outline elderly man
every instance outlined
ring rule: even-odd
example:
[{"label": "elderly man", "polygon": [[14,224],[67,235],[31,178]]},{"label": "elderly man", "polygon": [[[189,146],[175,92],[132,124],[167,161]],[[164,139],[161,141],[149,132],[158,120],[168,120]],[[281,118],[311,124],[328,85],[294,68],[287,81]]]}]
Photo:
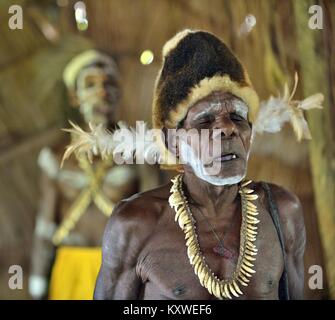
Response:
[{"label": "elderly man", "polygon": [[[214,35],[201,31],[184,30],[167,42],[163,49],[163,65],[156,82],[153,106],[153,120],[155,128],[161,128],[165,133],[174,128],[201,132],[205,129],[211,132],[208,142],[196,146],[186,139],[166,135],[170,155],[179,160],[179,174],[168,184],[147,192],[136,195],[119,203],[115,208],[106,228],[103,241],[103,259],[95,290],[95,299],[259,299],[301,299],[303,295],[304,272],[303,259],[305,244],[305,230],[301,206],[296,196],[281,187],[263,182],[246,181],[245,178],[252,136],[252,124],[258,111],[258,97],[251,85],[246,71],[230,50]],[[215,143],[220,141],[220,153],[216,153]],[[168,139],[179,142],[176,147]],[[211,161],[205,155],[211,155]]]}]

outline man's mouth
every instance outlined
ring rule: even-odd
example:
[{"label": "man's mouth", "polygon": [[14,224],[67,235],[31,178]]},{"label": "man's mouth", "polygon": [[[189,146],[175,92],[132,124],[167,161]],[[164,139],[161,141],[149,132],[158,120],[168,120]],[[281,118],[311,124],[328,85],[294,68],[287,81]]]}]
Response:
[{"label": "man's mouth", "polygon": [[233,153],[228,153],[230,154],[224,154],[214,159],[214,161],[224,162],[234,160],[239,158],[237,154]]}]

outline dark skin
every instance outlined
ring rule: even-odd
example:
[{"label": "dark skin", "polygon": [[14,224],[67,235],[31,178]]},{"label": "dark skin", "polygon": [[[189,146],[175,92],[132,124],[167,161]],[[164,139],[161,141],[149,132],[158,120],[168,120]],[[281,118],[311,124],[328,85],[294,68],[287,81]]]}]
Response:
[{"label": "dark skin", "polygon": [[[119,203],[107,224],[103,241],[103,259],[95,290],[95,299],[196,299],[205,300],[216,299],[201,285],[188,260],[183,232],[174,220],[175,212],[168,205],[171,183],[156,189],[136,195]],[[184,183],[183,188],[190,203],[190,208],[196,221],[198,238],[202,252],[212,271],[221,279],[230,277],[236,267],[239,250],[241,219],[241,207],[237,184],[221,186],[216,186],[198,178],[190,166],[184,165]],[[254,267],[256,271],[247,287],[242,287],[243,294],[237,299],[278,299],[278,288],[283,269],[282,253],[276,230],[272,221],[265,192],[259,182],[253,182],[250,186],[260,196],[255,202],[259,211],[258,237],[255,243],[258,249],[258,254]],[[229,170],[236,174],[244,171],[247,163],[247,155],[250,147],[251,127],[247,119],[237,117],[232,103],[234,96],[217,91],[191,107],[183,123],[183,128],[195,128],[194,121],[197,114],[207,108],[214,101],[219,101],[226,106],[214,115],[205,126],[210,129],[219,128],[223,129],[222,139],[225,152],[237,151],[239,158],[223,164],[218,176],[229,177]],[[287,257],[289,291],[291,299],[303,299],[304,272],[303,259],[306,237],[301,204],[296,196],[282,187],[270,183],[271,190],[278,206]],[[203,215],[205,216],[221,238],[225,235],[225,245],[234,255],[231,259],[224,258],[213,251],[217,241]]]}]

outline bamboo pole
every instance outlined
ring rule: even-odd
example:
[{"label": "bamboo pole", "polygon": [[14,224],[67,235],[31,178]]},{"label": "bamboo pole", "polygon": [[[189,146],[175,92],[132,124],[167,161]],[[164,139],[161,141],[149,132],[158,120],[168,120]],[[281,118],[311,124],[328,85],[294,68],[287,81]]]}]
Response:
[{"label": "bamboo pole", "polygon": [[[323,30],[311,30],[308,26],[308,20],[311,16],[308,12],[309,7],[314,4],[313,1],[292,1],[296,20],[297,36],[297,41],[301,70],[303,81],[302,87],[305,96],[318,92],[322,92],[325,96],[324,109],[320,110],[310,111],[307,116],[313,139],[309,145],[310,158],[314,190],[323,247],[324,251],[325,261],[330,297],[335,299],[335,251],[334,247],[335,239],[335,149],[334,139],[335,135],[334,106],[333,102],[334,100],[334,84],[330,80],[334,77],[327,57],[331,54],[331,48],[327,47],[327,39],[331,30],[325,24]],[[323,5],[324,22],[330,13],[326,11]]]}]

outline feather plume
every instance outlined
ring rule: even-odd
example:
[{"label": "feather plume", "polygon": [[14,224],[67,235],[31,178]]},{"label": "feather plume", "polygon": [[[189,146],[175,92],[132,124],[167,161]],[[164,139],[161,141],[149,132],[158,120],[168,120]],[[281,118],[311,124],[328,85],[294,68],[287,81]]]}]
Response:
[{"label": "feather plume", "polygon": [[279,132],[284,124],[285,122],[290,122],[296,135],[298,141],[305,139],[311,139],[311,136],[306,119],[305,120],[303,110],[309,110],[315,108],[321,109],[324,96],[320,93],[312,95],[301,101],[293,100],[294,95],[296,91],[298,83],[298,76],[295,72],[295,77],[294,86],[290,95],[287,84],[285,83],[283,95],[278,97],[271,96],[268,100],[261,103],[260,110],[254,125],[254,132],[259,133],[268,132],[272,133]]},{"label": "feather plume", "polygon": [[143,163],[145,161],[151,164],[158,163],[160,160],[160,148],[158,143],[157,145],[157,133],[153,130],[148,130],[146,123],[138,131],[121,121],[117,125],[118,127],[112,132],[108,130],[102,125],[94,126],[90,123],[89,127],[90,131],[86,132],[77,125],[70,121],[69,121],[72,128],[63,130],[72,134],[73,142],[69,145],[67,147],[62,160],[62,165],[74,152],[77,156],[84,154],[92,163],[93,159],[93,155],[100,155],[103,160],[105,160],[111,157],[120,159],[123,161],[127,161],[133,158],[140,159],[138,163]]}]

